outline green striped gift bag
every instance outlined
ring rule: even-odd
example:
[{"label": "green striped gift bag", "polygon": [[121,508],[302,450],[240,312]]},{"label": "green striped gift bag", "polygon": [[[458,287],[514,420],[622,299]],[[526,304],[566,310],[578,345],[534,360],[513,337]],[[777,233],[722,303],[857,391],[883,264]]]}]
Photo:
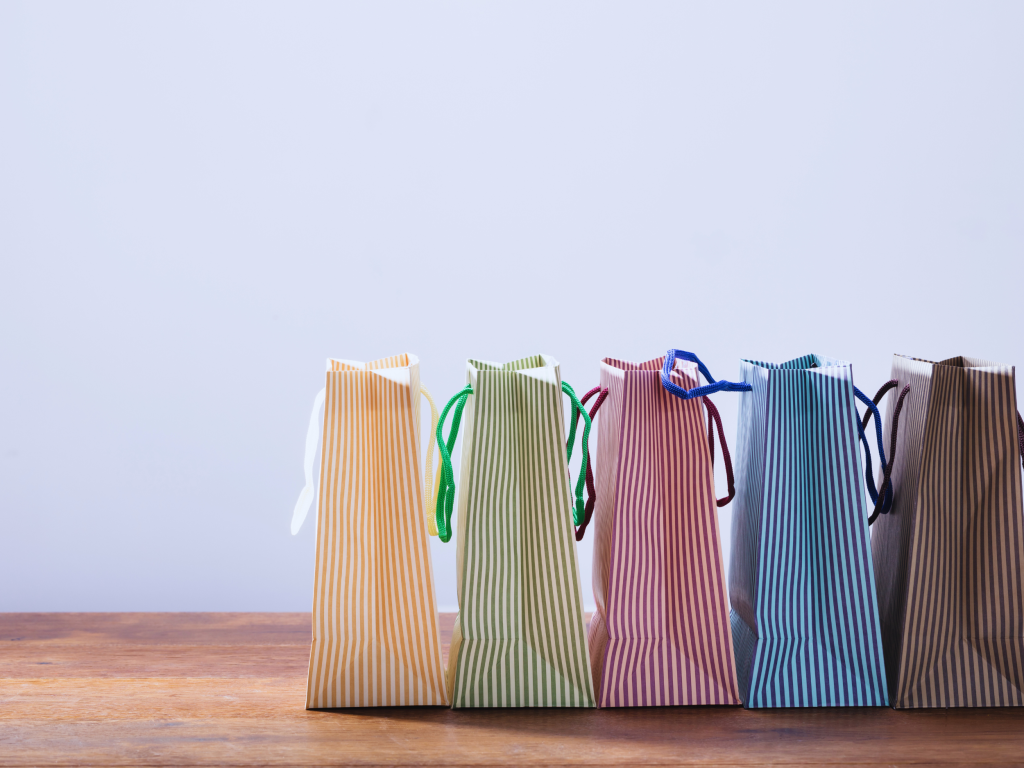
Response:
[{"label": "green striped gift bag", "polygon": [[1021,457],[1024,452],[1024,424],[1017,410],[1014,367],[962,356],[936,362],[894,354],[891,378],[912,388],[901,418],[899,401],[890,403],[887,424],[900,426],[902,446],[891,475],[896,497],[892,512],[873,526],[872,546],[891,701],[898,708],[1024,706],[1024,509],[1022,505]]},{"label": "green striped gift bag", "polygon": [[[566,441],[562,393],[568,394],[575,410],[583,410],[571,387],[561,381],[558,363],[548,355],[537,355],[505,364],[468,360],[467,385],[447,403],[436,432],[443,463],[436,506],[438,536],[450,541],[455,489],[450,457],[461,422],[465,422],[458,493],[457,548],[459,614],[454,629],[447,671],[447,688],[452,707],[591,707],[595,706],[573,525],[583,523],[583,491],[590,418],[584,411],[582,465],[572,498],[568,467],[576,424],[575,412]],[[447,441],[441,434],[450,410],[453,421]]]}]

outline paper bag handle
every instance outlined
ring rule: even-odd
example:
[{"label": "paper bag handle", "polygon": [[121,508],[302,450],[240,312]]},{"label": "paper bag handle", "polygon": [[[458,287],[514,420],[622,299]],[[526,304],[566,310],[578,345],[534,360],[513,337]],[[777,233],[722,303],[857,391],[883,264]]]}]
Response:
[{"label": "paper bag handle", "polygon": [[[451,453],[456,442],[462,413],[469,395],[473,394],[472,384],[468,384],[450,399],[442,411],[435,430],[435,434],[440,456],[440,465],[438,471],[438,486],[435,507],[435,525],[432,529],[432,536],[435,532],[443,543],[447,543],[452,537],[451,518],[454,504],[455,486],[451,460]],[[449,412],[454,405],[455,409],[447,443],[443,438],[443,426]]]},{"label": "paper bag handle", "polygon": [[435,517],[433,513],[441,477],[441,466],[439,462],[436,476],[433,472],[434,436],[439,420],[439,414],[435,403],[428,389],[421,382],[420,389],[420,394],[427,399],[431,410],[431,421],[425,465],[424,492],[423,496],[426,513],[428,531],[429,535],[437,536],[438,532]]},{"label": "paper bag handle", "polygon": [[305,484],[295,504],[291,524],[291,534],[296,535],[301,528],[308,513],[310,507],[316,499],[317,490],[313,477],[313,467],[319,435],[319,423],[318,414],[325,401],[326,388],[319,391],[315,398],[306,437],[304,462]]},{"label": "paper bag handle", "polygon": [[[291,525],[291,534],[296,535],[302,526],[310,508],[317,499],[317,487],[313,478],[313,467],[317,445],[319,441],[321,420],[318,415],[325,401],[326,388],[320,390],[315,398],[306,437],[304,462],[305,484],[294,507]],[[424,487],[424,502],[428,511],[436,493],[432,470],[434,446],[432,438],[428,443]],[[435,429],[439,418],[436,406],[427,388],[421,383],[420,392],[427,400],[431,408],[431,434]],[[432,518],[428,513],[428,530],[432,524]],[[436,527],[430,533],[437,535]]]},{"label": "paper bag handle", "polygon": [[1024,420],[1018,410],[1016,416],[1018,435],[1019,451],[1022,465],[1022,469],[1024,469]]},{"label": "paper bag handle", "polygon": [[[718,391],[734,392],[752,392],[752,386],[746,382],[738,382],[716,381],[703,363],[695,354],[679,350],[668,350],[661,373],[661,381],[664,388],[672,394],[684,400],[701,397],[708,412],[708,433],[710,454],[713,468],[714,456],[714,440],[712,428],[712,421],[716,424],[723,451],[723,457],[726,468],[729,494],[725,498],[716,500],[716,506],[721,507],[731,502],[735,495],[735,485],[730,453],[726,442],[719,412],[707,396]],[[671,381],[671,375],[677,358],[696,363],[699,371],[710,384],[696,387],[687,390]]]},{"label": "paper bag handle", "polygon": [[[866,467],[865,472],[869,493],[875,506],[868,520],[869,525],[874,523],[880,514],[888,514],[891,510],[893,502],[893,494],[891,486],[891,474],[895,462],[899,417],[906,397],[910,391],[910,385],[905,386],[900,395],[894,410],[888,462],[885,457],[880,414],[877,405],[888,391],[899,385],[896,379],[887,382],[880,388],[873,399],[868,399],[858,388],[854,387],[854,394],[869,407],[862,420],[858,422],[859,436],[865,447],[866,457]],[[883,472],[883,483],[876,493],[874,485],[870,444],[865,433],[868,422],[873,415],[876,422],[876,433]]]},{"label": "paper bag handle", "polygon": [[727,476],[728,496],[716,500],[716,506],[720,508],[730,503],[735,496],[735,480],[731,457],[727,444],[721,419],[718,410],[709,397],[704,396],[702,400],[708,412],[708,437],[711,466],[714,466],[715,445],[712,424],[716,425],[720,441],[722,446],[723,458]]},{"label": "paper bag handle", "polygon": [[[596,503],[596,491],[592,467],[592,462],[588,444],[586,452],[586,476],[587,499],[584,511],[583,521],[576,527],[575,536],[576,540],[580,541],[584,538],[586,530],[591,520]],[[583,406],[597,393],[597,399],[589,412],[590,417],[592,422],[609,393],[609,389],[597,386],[583,395],[579,402]],[[574,430],[581,412],[573,407],[573,428]]]},{"label": "paper bag handle", "polygon": [[[462,413],[469,395],[473,394],[472,384],[468,384],[450,399],[441,413],[436,430],[436,438],[441,459],[440,478],[435,509],[436,526],[440,540],[447,543],[452,535],[451,521],[455,496],[455,486],[451,460],[451,453],[456,442]],[[583,501],[583,488],[588,462],[588,442],[592,419],[584,410],[570,385],[563,381],[561,385],[562,391],[572,399],[574,411],[582,412],[585,421],[582,442],[583,453],[581,471],[576,485],[573,518],[576,525],[582,524],[585,516],[585,505]],[[571,424],[567,446],[567,462],[571,457],[576,428],[576,418]],[[443,436],[443,426],[449,412],[454,406],[455,410],[447,442]]]},{"label": "paper bag handle", "polygon": [[[661,374],[661,380],[664,387],[670,392],[680,398],[685,400],[708,395],[721,391],[740,392],[748,392],[752,390],[751,384],[744,382],[738,382],[716,381],[701,360],[693,353],[680,350],[669,349],[666,355]],[[710,384],[700,386],[687,390],[671,381],[671,375],[677,358],[696,363],[699,371]]]},{"label": "paper bag handle", "polygon": [[573,417],[570,421],[570,426],[566,449],[567,455],[567,463],[571,458],[577,423],[576,414],[582,414],[584,421],[581,450],[581,465],[575,488],[575,501],[572,514],[574,525],[578,526],[584,523],[585,517],[585,505],[583,499],[583,490],[587,471],[589,467],[589,436],[592,423],[591,417],[586,411],[577,397],[573,388],[566,382],[562,381],[561,386],[563,393],[569,396],[573,407]]}]

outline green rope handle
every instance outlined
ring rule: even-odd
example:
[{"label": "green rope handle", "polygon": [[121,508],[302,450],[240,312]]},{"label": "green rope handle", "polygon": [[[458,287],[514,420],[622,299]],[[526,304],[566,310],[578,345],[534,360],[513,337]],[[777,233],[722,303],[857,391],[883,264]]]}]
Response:
[{"label": "green rope handle", "polygon": [[[436,430],[436,438],[440,453],[442,477],[438,490],[435,513],[439,539],[446,544],[451,539],[452,531],[450,526],[455,496],[455,485],[451,461],[451,452],[454,448],[463,410],[469,395],[473,393],[472,385],[468,384],[448,401],[439,418]],[[444,442],[442,431],[447,414],[454,404],[455,409],[447,443]]]},{"label": "green rope handle", "polygon": [[573,388],[566,381],[561,382],[562,391],[569,396],[572,402],[573,410],[570,421],[570,428],[567,443],[567,463],[571,458],[576,431],[577,417],[577,411],[583,416],[584,422],[581,465],[577,480],[575,491],[575,505],[573,511],[573,519],[576,526],[581,526],[585,518],[585,505],[583,499],[583,490],[585,482],[589,450],[589,435],[591,427],[591,418],[577,397]]},{"label": "green rope handle", "polygon": [[[451,524],[455,495],[455,485],[451,457],[457,437],[463,410],[469,395],[473,394],[472,386],[468,384],[449,400],[440,415],[436,431],[436,437],[441,460],[441,480],[438,490],[435,513],[439,539],[446,543],[450,541],[452,534]],[[577,479],[573,512],[574,525],[580,526],[585,518],[585,505],[583,496],[588,458],[589,435],[591,427],[591,419],[569,383],[562,381],[562,391],[571,398],[573,410],[567,445],[567,462],[571,459],[577,424],[577,411],[583,417],[582,458],[580,471]],[[443,427],[448,414],[454,405],[455,409],[447,442],[443,436]]]}]

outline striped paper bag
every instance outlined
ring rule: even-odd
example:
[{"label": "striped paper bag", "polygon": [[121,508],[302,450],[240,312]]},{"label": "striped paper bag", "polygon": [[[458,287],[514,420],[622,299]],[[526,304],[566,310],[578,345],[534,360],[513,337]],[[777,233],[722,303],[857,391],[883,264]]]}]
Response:
[{"label": "striped paper bag", "polygon": [[[455,486],[449,461],[461,420],[465,421],[458,499],[457,558],[459,613],[454,630],[448,665],[449,691],[453,707],[594,707],[573,524],[582,522],[584,465],[575,489],[575,504],[570,491],[562,396],[564,390],[581,409],[573,391],[561,381],[558,363],[547,355],[538,355],[504,364],[470,360],[467,366],[469,384],[444,407],[437,432],[444,474],[437,499],[437,526],[443,541],[450,540]],[[448,442],[443,441],[441,429],[451,408],[455,410]],[[589,428],[589,415],[585,414],[584,445]]]},{"label": "striped paper bag", "polygon": [[891,376],[913,388],[901,418],[898,407],[889,409],[888,424],[899,418],[902,446],[892,474],[896,497],[893,512],[874,526],[872,541],[891,700],[896,708],[1021,706],[1024,702],[1024,517],[1022,510],[1021,455],[1024,450],[1024,424],[1017,413],[1014,367],[961,356],[937,363],[895,354]]},{"label": "striped paper bag", "polygon": [[[306,485],[296,505],[291,530],[296,534],[317,494],[312,471],[319,428],[317,417],[321,403],[324,407],[313,601],[313,635],[309,666],[306,705],[309,709],[370,706],[445,705],[447,701],[427,531],[426,502],[430,497],[430,452],[425,473],[420,468],[420,394],[431,398],[420,382],[418,359],[409,353],[364,363],[333,359],[327,362],[326,386],[315,402],[306,447]],[[437,409],[430,403],[435,423]],[[427,477],[426,491],[420,478]]]},{"label": "striped paper bag", "polygon": [[[698,386],[698,364],[694,356],[672,350],[668,356],[638,364],[606,358],[600,366],[600,386],[608,391],[599,424],[593,585],[597,608],[589,630],[592,670],[600,706],[631,706],[740,704],[716,510],[731,499],[715,500],[712,419],[716,420],[728,467],[729,458],[718,414],[710,399],[687,392]],[[662,386],[662,368],[670,384],[683,396]],[[709,431],[703,432],[706,406]]]},{"label": "striped paper bag", "polygon": [[732,626],[741,691],[746,707],[879,706],[887,704],[886,679],[869,541],[869,515],[857,442],[862,429],[854,397],[870,402],[855,390],[850,363],[812,354],[779,365],[746,360],[741,363],[742,380],[751,385],[751,391],[740,395],[738,437],[736,449],[737,493],[733,508],[733,526],[729,584]]}]

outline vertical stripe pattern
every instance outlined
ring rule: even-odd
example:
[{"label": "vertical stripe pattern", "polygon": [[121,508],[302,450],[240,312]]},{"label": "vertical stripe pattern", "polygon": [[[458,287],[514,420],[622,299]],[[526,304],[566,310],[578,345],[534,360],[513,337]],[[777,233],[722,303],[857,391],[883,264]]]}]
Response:
[{"label": "vertical stripe pattern", "polygon": [[465,440],[462,450],[457,528],[460,613],[448,659],[453,707],[594,707],[572,517],[572,499],[569,485],[560,373],[557,363],[548,356],[539,355],[503,365],[470,360],[467,378],[474,388],[464,412]]},{"label": "vertical stripe pattern", "polygon": [[[1024,706],[1024,515],[1015,416],[1017,411],[1014,368],[961,356],[937,363],[895,354],[891,376],[912,387],[900,417],[900,444],[893,473],[896,503],[890,515],[881,517],[874,527],[873,542],[884,639],[894,705],[900,708]],[[891,429],[892,399],[886,428]]]},{"label": "vertical stripe pattern", "polygon": [[[601,386],[610,390],[600,415],[597,460],[598,501],[595,516],[594,589],[598,609],[590,628],[591,659],[600,706],[635,706],[739,704],[717,516],[712,462],[704,425],[705,413],[702,398],[683,401],[665,390],[660,378],[664,357],[640,365],[606,358],[601,365]],[[697,364],[678,360],[672,381],[687,389],[697,385]]]},{"label": "vertical stripe pattern", "polygon": [[419,363],[413,355],[400,355],[364,364],[337,360],[328,360],[316,548],[312,636],[306,708],[446,704],[438,621],[424,513],[419,431]]},{"label": "vertical stripe pattern", "polygon": [[752,392],[741,394],[739,435],[737,442],[737,492],[733,513],[733,551],[730,573],[733,631],[741,689],[747,707],[877,706],[889,703],[871,558],[866,506],[851,366],[843,361],[810,355],[779,365],[750,361],[741,362],[742,379],[752,385]]}]

